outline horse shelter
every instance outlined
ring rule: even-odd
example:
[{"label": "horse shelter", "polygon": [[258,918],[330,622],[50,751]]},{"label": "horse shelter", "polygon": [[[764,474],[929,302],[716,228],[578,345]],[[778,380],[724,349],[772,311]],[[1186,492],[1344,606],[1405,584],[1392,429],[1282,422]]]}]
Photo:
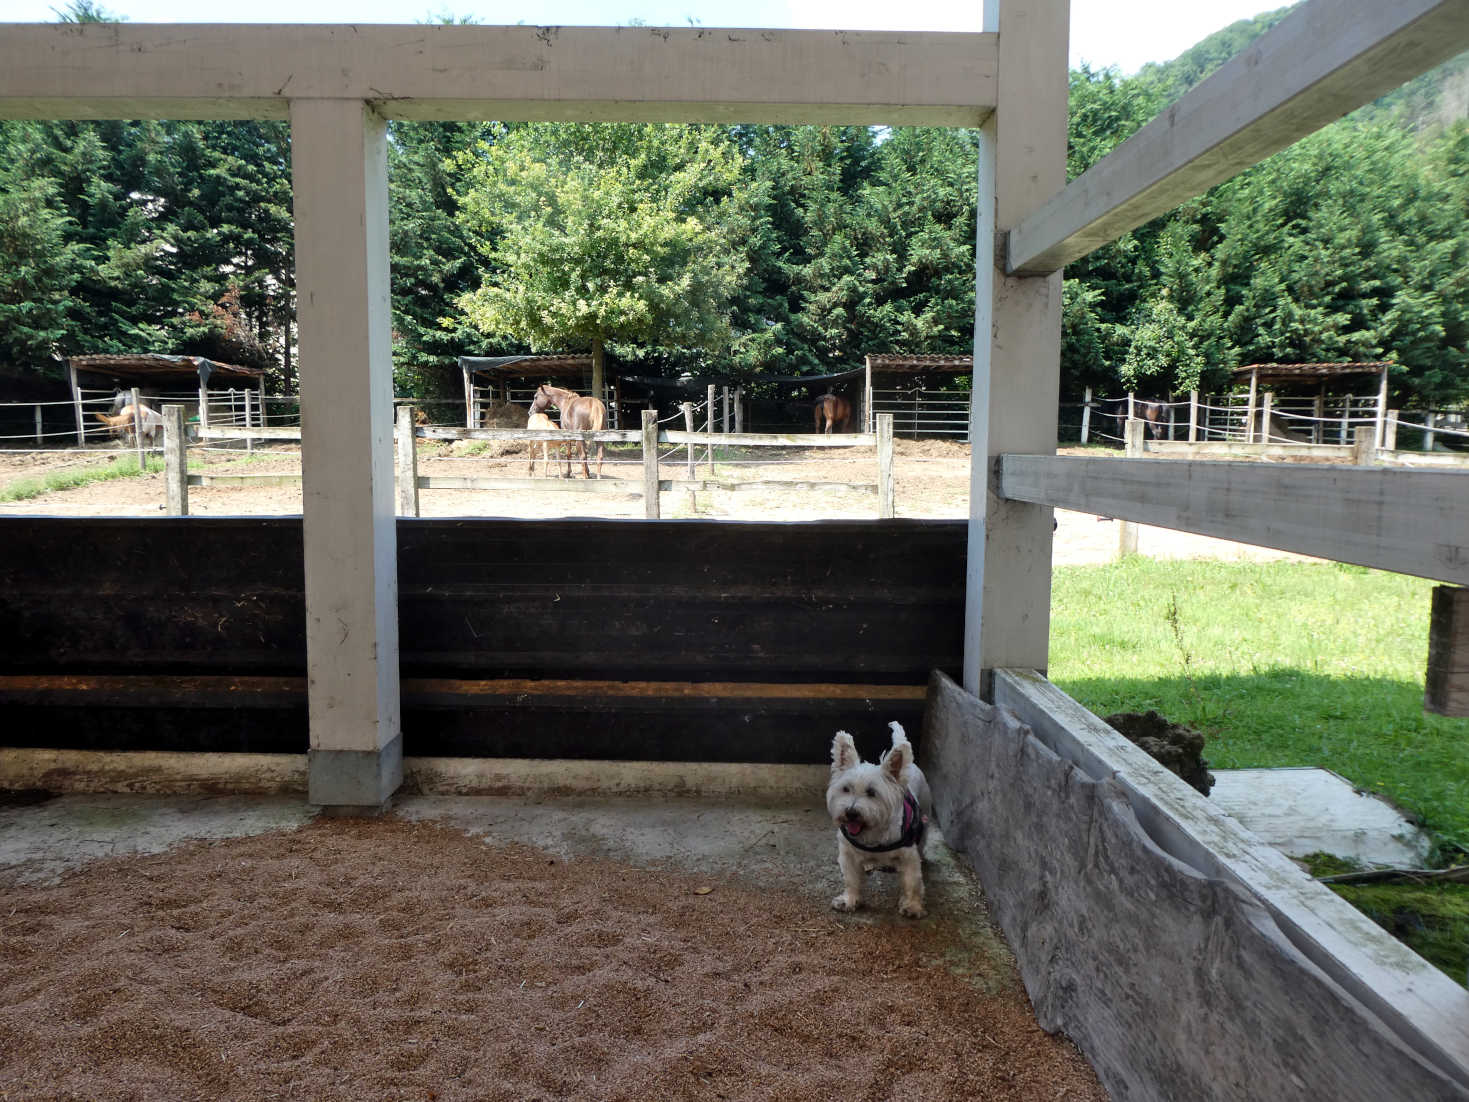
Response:
[{"label": "horse shelter", "polygon": [[[645,28],[30,25],[0,29],[0,118],[278,118],[291,122],[302,402],[303,516],[262,521],[2,519],[0,608],[11,627],[0,664],[0,699],[12,714],[7,784],[62,760],[76,783],[146,769],[154,785],[202,766],[245,775],[250,755],[304,754],[308,801],[338,814],[379,814],[409,777],[453,770],[462,791],[495,791],[516,775],[541,777],[546,792],[586,760],[727,786],[798,775],[819,788],[833,728],[862,730],[867,758],[881,722],[903,719],[931,778],[942,835],[977,873],[1013,951],[1041,1026],[1072,1037],[1114,1099],[1469,1099],[1469,996],[1047,682],[1052,509],[1059,507],[1230,538],[1464,585],[1469,582],[1469,518],[1461,476],[1447,472],[1056,456],[1062,267],[1469,46],[1466,0],[1309,0],[1075,181],[1066,182],[1067,0],[990,0],[975,34]],[[385,119],[456,118],[966,126],[980,128],[970,520],[812,523],[416,521],[394,517]],[[83,556],[119,605],[109,616],[67,596]]]},{"label": "horse shelter", "polygon": [[183,404],[193,411],[202,430],[214,423],[248,427],[266,424],[265,370],[258,368],[221,363],[199,355],[131,354],[89,354],[70,357],[66,362],[78,444],[84,444],[89,433],[95,436],[100,426],[89,423],[89,411],[108,411],[116,392],[137,389],[144,403],[156,410],[168,402]]}]

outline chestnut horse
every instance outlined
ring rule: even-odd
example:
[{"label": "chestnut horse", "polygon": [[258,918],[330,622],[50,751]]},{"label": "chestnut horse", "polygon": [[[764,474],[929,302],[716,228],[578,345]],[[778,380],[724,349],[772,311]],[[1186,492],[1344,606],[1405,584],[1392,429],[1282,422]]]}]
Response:
[{"label": "chestnut horse", "polygon": [[[544,412],[548,406],[555,405],[560,412],[560,429],[573,431],[600,431],[606,428],[607,412],[605,404],[599,398],[577,395],[574,391],[543,384],[537,389],[530,411],[532,415]],[[585,478],[590,478],[587,442],[583,439],[577,441]],[[597,478],[601,478],[605,444],[598,442],[596,446],[598,463]],[[571,447],[567,444],[565,477],[571,477]]]},{"label": "chestnut horse", "polygon": [[814,418],[816,431],[830,435],[834,429],[839,432],[848,432],[852,412],[851,405],[846,399],[829,392],[815,400]]}]

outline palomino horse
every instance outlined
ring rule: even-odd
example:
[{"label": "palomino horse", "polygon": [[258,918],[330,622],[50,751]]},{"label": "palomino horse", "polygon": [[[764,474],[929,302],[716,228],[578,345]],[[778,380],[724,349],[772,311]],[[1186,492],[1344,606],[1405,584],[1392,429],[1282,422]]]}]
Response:
[{"label": "palomino horse", "polygon": [[[526,428],[530,430],[556,431],[557,425],[543,412],[531,412],[528,416]],[[545,440],[539,441],[543,464],[543,476],[549,476],[550,471],[549,460],[549,448],[552,442]],[[528,452],[530,457],[528,473],[533,476],[535,472],[535,456],[537,441],[533,440],[529,442]],[[558,444],[558,451],[562,447]]]},{"label": "palomino horse", "polygon": [[852,412],[851,405],[846,399],[829,392],[821,396],[815,400],[814,418],[816,431],[830,435],[834,429],[839,432],[848,432]]},{"label": "palomino horse", "polygon": [[161,414],[145,405],[141,407],[141,412],[129,401],[121,408],[121,412],[115,415],[94,412],[94,416],[108,426],[114,436],[124,438],[131,434],[135,435],[139,424],[143,436],[147,438],[151,444],[156,443],[156,437],[162,433],[164,422]]},{"label": "palomino horse", "polygon": [[[573,391],[544,384],[538,388],[530,410],[531,414],[543,413],[548,406],[554,405],[560,410],[560,429],[572,431],[600,431],[606,428],[607,412],[605,404],[595,397],[578,395]],[[585,478],[591,477],[587,462],[588,452],[586,440],[577,441]],[[600,480],[604,454],[604,444],[600,442],[596,443],[598,464],[597,477]],[[571,447],[567,444],[565,477],[571,477]]]}]

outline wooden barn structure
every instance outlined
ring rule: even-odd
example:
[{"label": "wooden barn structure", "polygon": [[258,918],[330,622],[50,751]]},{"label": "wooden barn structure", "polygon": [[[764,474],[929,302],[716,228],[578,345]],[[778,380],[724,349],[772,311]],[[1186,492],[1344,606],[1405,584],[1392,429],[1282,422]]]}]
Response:
[{"label": "wooden barn structure", "polygon": [[867,431],[872,431],[877,413],[893,413],[895,435],[913,438],[935,436],[968,441],[970,418],[970,390],[953,385],[958,379],[968,380],[973,374],[973,355],[913,354],[886,353],[865,355]]},{"label": "wooden barn structure", "polygon": [[[548,383],[585,394],[591,392],[592,358],[590,354],[526,354],[494,357],[460,356],[458,362],[463,378],[466,428],[480,427],[484,409],[491,403],[511,403],[528,407],[539,384]],[[614,421],[609,427],[618,427]]]},{"label": "wooden barn structure", "polygon": [[210,414],[210,390],[248,391],[254,396],[253,409],[249,400],[237,413],[244,424],[262,424],[265,407],[265,373],[264,369],[221,363],[198,355],[134,354],[87,354],[70,357],[66,362],[69,385],[74,408],[78,444],[84,443],[88,428],[83,396],[89,388],[110,394],[116,388],[126,389],[137,388],[156,405],[167,399],[186,401],[197,409],[200,427],[208,427]]},{"label": "wooden barn structure", "polygon": [[[307,745],[310,801],[342,813],[379,811],[403,782],[405,753],[534,753],[549,730],[551,753],[604,753],[567,733],[661,715],[638,754],[677,763],[711,746],[729,756],[758,718],[760,759],[819,766],[833,726],[923,713],[919,752],[931,774],[942,832],[973,863],[1011,944],[1042,1026],[1071,1035],[1115,1099],[1469,1100],[1469,994],[1249,834],[1047,682],[1053,507],[1079,510],[1469,584],[1469,520],[1463,476],[1452,472],[1056,456],[1062,267],[1469,47],[1469,0],[1309,0],[1076,180],[1066,182],[1068,0],[985,0],[981,31],[963,34],[445,26],[13,25],[0,30],[0,118],[279,118],[291,123],[302,390],[303,516],[245,523],[275,554],[219,555],[251,545],[240,528],[212,518],[0,518],[0,613],[6,621],[0,699],[13,717],[6,767],[97,776],[94,753],[175,731],[175,754],[215,745],[209,717],[242,749],[293,722]],[[459,118],[966,126],[980,129],[970,519],[749,526],[722,542],[705,522],[583,522],[561,531],[502,520],[400,521],[394,516],[386,120]],[[80,555],[120,598],[118,615],[76,621],[81,602],[62,600]],[[158,753],[112,765],[119,771],[192,767]],[[167,579],[167,601],[138,600],[138,577]],[[515,717],[496,748],[497,723],[472,721],[478,710]],[[586,632],[609,606],[626,631]]]},{"label": "wooden barn structure", "polygon": [[[1359,414],[1364,407],[1371,409],[1374,448],[1385,448],[1390,371],[1394,365],[1386,361],[1363,362],[1263,363],[1240,366],[1232,372],[1235,388],[1247,388],[1243,417],[1246,443],[1267,442],[1276,438],[1294,437],[1290,430],[1272,421],[1272,412],[1288,412],[1311,418],[1311,434],[1300,442],[1351,444],[1354,413]],[[1355,399],[1353,380],[1369,378],[1377,382],[1373,399]],[[1283,404],[1273,389],[1278,388],[1295,398],[1289,405]]]}]

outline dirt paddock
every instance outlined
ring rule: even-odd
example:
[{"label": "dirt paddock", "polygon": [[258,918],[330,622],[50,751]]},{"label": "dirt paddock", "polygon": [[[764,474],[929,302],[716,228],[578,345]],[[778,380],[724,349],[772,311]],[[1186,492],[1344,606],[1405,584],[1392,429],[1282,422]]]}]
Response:
[{"label": "dirt paddock", "polygon": [[[810,482],[876,484],[876,449],[717,449],[713,477],[722,482],[773,481],[769,489],[666,491],[660,496],[663,517],[782,521],[873,518],[877,510],[876,493],[809,487]],[[626,494],[586,495],[556,489],[567,481],[556,474],[544,480],[545,488],[503,491],[425,490],[419,494],[422,516],[577,517],[643,517],[641,460],[636,449],[609,448],[603,481],[626,484]],[[894,444],[895,501],[898,517],[939,519],[969,516],[970,447],[952,440],[896,440]],[[162,515],[165,492],[162,474],[99,482],[16,501],[0,502],[0,514],[104,515]],[[481,452],[478,442],[420,441],[420,476],[526,477],[528,457],[523,445],[492,442]],[[194,486],[189,491],[190,513],[207,516],[300,514],[302,497],[296,485]],[[1118,522],[1058,509],[1053,564],[1074,565],[1110,562],[1118,556]],[[1157,558],[1206,558],[1259,561],[1300,556],[1167,529],[1139,526],[1138,552]],[[203,474],[257,476],[300,473],[300,446],[272,444],[245,456],[240,448],[191,449],[190,460]],[[0,488],[50,471],[100,466],[130,449],[101,445],[84,453],[0,451]],[[686,477],[687,448],[665,450],[659,472],[664,479]],[[696,447],[697,478],[710,479],[710,469]],[[578,462],[573,482],[582,481]]]},{"label": "dirt paddock", "polygon": [[[841,917],[828,908],[839,883],[832,837],[814,792],[811,807],[776,808],[647,801],[618,805],[409,798],[386,820],[314,819],[285,804],[274,822],[239,825],[242,801],[163,802],[136,797],[68,797],[0,810],[0,1099],[1011,1099],[1082,1102],[1106,1097],[1070,1042],[1041,1032],[973,879],[944,848],[928,869],[930,917],[917,923],[896,918],[892,877],[874,883],[874,909]],[[80,853],[157,850],[83,861]]]}]

